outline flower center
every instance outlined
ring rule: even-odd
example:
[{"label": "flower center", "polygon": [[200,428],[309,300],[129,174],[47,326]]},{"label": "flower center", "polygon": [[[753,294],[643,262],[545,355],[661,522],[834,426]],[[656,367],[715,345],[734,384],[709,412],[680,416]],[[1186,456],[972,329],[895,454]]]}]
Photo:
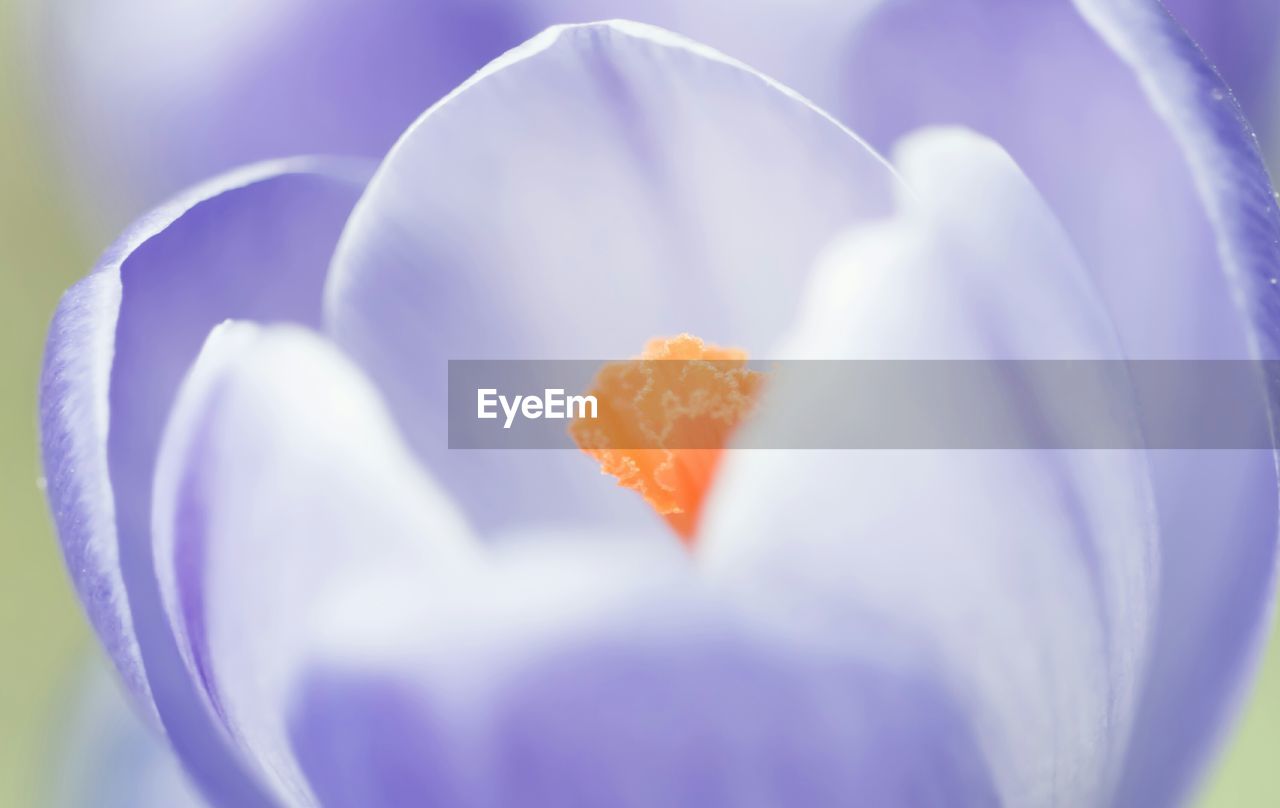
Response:
[{"label": "flower center", "polygon": [[764,381],[763,373],[746,368],[746,351],[716,347],[686,333],[675,337],[651,339],[638,359],[604,365],[594,379],[590,393],[598,400],[597,418],[575,420],[568,430],[579,447],[599,462],[603,473],[616,477],[620,486],[636,491],[664,518],[687,545],[692,546],[703,502],[710,488],[725,447],[735,429],[749,415]]}]

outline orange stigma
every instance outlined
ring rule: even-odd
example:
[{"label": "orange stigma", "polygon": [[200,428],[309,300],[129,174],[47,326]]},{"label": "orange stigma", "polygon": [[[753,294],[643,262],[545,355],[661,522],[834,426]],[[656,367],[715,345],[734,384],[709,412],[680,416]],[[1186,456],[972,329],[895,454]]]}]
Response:
[{"label": "orange stigma", "polygon": [[737,426],[750,414],[763,383],[763,374],[746,368],[746,351],[714,347],[689,334],[673,337],[651,339],[638,359],[604,365],[595,378],[590,393],[598,400],[598,417],[573,420],[569,432],[579,447],[600,463],[602,472],[617,478],[620,486],[637,491],[665,519],[688,546],[692,546],[703,502],[710,488],[725,447]]}]

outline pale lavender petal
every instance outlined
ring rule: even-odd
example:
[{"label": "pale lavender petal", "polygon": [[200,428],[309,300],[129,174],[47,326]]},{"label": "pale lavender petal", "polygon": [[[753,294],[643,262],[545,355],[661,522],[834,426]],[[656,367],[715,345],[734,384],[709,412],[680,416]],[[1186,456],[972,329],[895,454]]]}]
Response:
[{"label": "pale lavender petal", "polygon": [[[1196,453],[1159,457],[1154,469],[1161,516],[1161,580],[1160,625],[1132,748],[1116,805],[1155,804],[1176,800],[1190,790],[1251,681],[1275,599],[1277,551],[1277,489],[1274,452]],[[1078,0],[1078,5],[1102,35],[1132,65],[1152,106],[1175,134],[1214,231],[1222,271],[1247,323],[1252,353],[1270,359],[1280,355],[1280,219],[1275,196],[1252,137],[1217,75],[1210,71],[1191,42],[1156,5],[1132,0],[1115,3]],[[1167,271],[1156,282],[1167,282]]]},{"label": "pale lavender petal", "polygon": [[283,706],[307,629],[324,600],[348,578],[387,571],[410,577],[419,571],[418,587],[465,567],[473,550],[464,524],[408,455],[375,391],[339,351],[313,332],[283,325],[265,329],[231,322],[214,331],[181,389],[166,430],[157,465],[154,522],[156,572],[167,613],[185,663],[208,706],[243,755],[286,805],[310,805],[316,802],[294,762],[285,737]]},{"label": "pale lavender petal", "polygon": [[434,0],[233,0],[216,3],[150,3],[145,0],[119,0],[108,5],[80,0],[57,0],[42,5],[44,29],[41,56],[55,120],[79,194],[92,193],[98,218],[112,224],[182,186],[242,163],[298,153],[341,153],[380,157],[417,115],[495,57],[551,25],[625,18],[662,26],[710,44],[813,95],[832,99],[840,43],[862,4],[828,0],[783,3],[772,0]]},{"label": "pale lavender petal", "polygon": [[947,695],[921,674],[907,644],[890,648],[815,647],[771,632],[768,619],[717,604],[714,594],[700,589],[687,558],[667,547],[582,540],[532,544],[482,558],[450,507],[409,457],[372,388],[337,350],[303,331],[230,326],[214,333],[179,397],[166,436],[157,478],[158,571],[191,664],[228,731],[275,781],[288,803],[371,808],[447,801],[449,805],[727,805],[754,798],[784,804],[994,805],[989,777]]},{"label": "pale lavender petal", "polygon": [[[1155,0],[1008,2],[997,0],[923,0],[879,5],[851,41],[843,119],[878,145],[927,123],[963,123],[997,139],[1026,171],[1066,227],[1116,324],[1125,356],[1132,358],[1243,358],[1275,355],[1280,289],[1274,281],[1280,262],[1280,217],[1256,145],[1226,87]],[[1120,804],[1166,804],[1194,778],[1249,666],[1270,597],[1276,558],[1277,513],[1275,463],[1269,453],[1162,452],[1152,460],[1161,528],[1162,627]]]},{"label": "pale lavender petal", "polygon": [[[857,638],[863,644],[907,638],[925,645],[939,681],[963,704],[1004,805],[1099,805],[1107,802],[1127,749],[1155,617],[1156,536],[1146,458],[1142,452],[896,451],[745,451],[728,456],[706,512],[699,557],[709,575],[833,643],[847,642],[861,614],[884,615],[883,635]],[[912,190],[894,220],[857,230],[833,249],[816,276],[810,303],[781,353],[801,359],[1118,359],[1118,342],[1073,245],[1039,196],[1000,147],[962,130],[925,130],[902,144],[895,161]],[[804,387],[790,387],[784,370],[773,377],[771,399],[751,429],[774,432],[776,445],[791,430],[849,410],[853,402],[828,402]],[[1000,422],[1010,432],[1055,424],[1054,387],[1020,390]]]},{"label": "pale lavender petal", "polygon": [[820,646],[774,633],[756,616],[729,607],[698,585],[687,560],[653,545],[620,552],[614,544],[541,545],[525,553],[497,552],[487,573],[450,588],[391,590],[381,581],[365,582],[334,608],[316,664],[300,681],[291,724],[294,746],[319,798],[326,806],[372,808],[425,804],[460,806],[668,806],[678,808],[753,805],[983,806],[996,804],[988,772],[949,696],[921,673],[906,644],[894,649]]},{"label": "pale lavender petal", "polygon": [[[1069,1],[1057,0],[1031,4],[998,0],[924,0],[881,4],[852,35],[843,119],[877,146],[887,146],[904,133],[927,124],[964,124],[996,140],[1018,161],[1063,222],[1100,287],[1131,357],[1246,356],[1248,330],[1241,320],[1226,273],[1245,262],[1260,270],[1272,254],[1260,244],[1251,245],[1246,259],[1230,254],[1248,243],[1229,239],[1220,260],[1210,198],[1185,156],[1183,133],[1189,123],[1213,121],[1218,141],[1198,150],[1218,168],[1218,197],[1234,199],[1232,219],[1264,221],[1275,207],[1258,193],[1269,186],[1227,99],[1213,97],[1211,84],[1186,85],[1182,74],[1196,67],[1183,56],[1178,68],[1139,76]],[[1143,87],[1147,81],[1186,89],[1174,127]],[[1227,176],[1234,177],[1241,187],[1226,190]]]},{"label": "pale lavender petal", "polygon": [[420,112],[489,60],[537,31],[512,4],[451,0],[241,0],[165,3],[131,0],[108,3],[62,0],[44,5],[43,71],[77,192],[93,192],[99,220],[113,227],[185,186],[245,163],[295,154],[329,153],[380,157]]},{"label": "pale lavender petal", "polygon": [[682,0],[518,0],[512,5],[521,6],[538,30],[551,25],[585,23],[618,18],[658,26],[710,46],[795,89],[827,110],[838,108],[845,79],[843,59],[846,53],[848,33],[880,0],[702,0],[693,3]]},{"label": "pale lavender petal", "polygon": [[805,273],[821,246],[842,227],[888,211],[892,172],[867,146],[806,102],[749,69],[697,44],[634,22],[555,28],[502,57],[423,116],[392,151],[354,213],[338,249],[327,291],[327,327],[378,381],[413,445],[484,530],[537,520],[562,522],[652,518],[635,499],[610,495],[611,483],[570,453],[449,453],[444,445],[445,360],[469,358],[615,358],[635,355],[651,337],[689,331],[719,344],[741,346],[760,356],[794,312]]},{"label": "pale lavender petal", "polygon": [[152,573],[149,516],[153,461],[161,427],[178,383],[209,329],[228,316],[318,323],[323,277],[332,247],[369,169],[340,161],[304,160],[259,165],[216,179],[189,192],[136,223],[104,256],[94,273],[68,292],[51,327],[41,391],[42,445],[49,500],[72,577],[109,652],[144,712],[158,713],[179,750],[192,752],[191,765],[210,767],[198,777],[209,787],[222,778],[235,783],[235,767],[208,747],[204,713],[194,701],[162,615]]}]

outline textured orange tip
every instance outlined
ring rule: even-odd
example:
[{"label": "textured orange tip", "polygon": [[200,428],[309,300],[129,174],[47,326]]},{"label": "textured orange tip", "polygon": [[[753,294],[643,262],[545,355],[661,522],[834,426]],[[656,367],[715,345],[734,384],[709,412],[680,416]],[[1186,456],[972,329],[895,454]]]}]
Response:
[{"label": "textured orange tip", "polygon": [[687,333],[675,337],[651,339],[638,359],[604,365],[594,380],[590,394],[597,398],[599,410],[596,418],[574,420],[569,432],[579,447],[599,462],[603,473],[617,478],[620,486],[637,491],[664,518],[687,545],[692,546],[702,506],[727,443],[735,429],[751,412],[763,383],[763,374],[746,368],[747,352],[709,345]]}]

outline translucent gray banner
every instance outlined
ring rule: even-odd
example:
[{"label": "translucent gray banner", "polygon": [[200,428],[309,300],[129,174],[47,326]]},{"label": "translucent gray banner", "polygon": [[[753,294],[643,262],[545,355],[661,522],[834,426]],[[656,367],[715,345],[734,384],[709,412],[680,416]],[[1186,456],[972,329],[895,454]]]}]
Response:
[{"label": "translucent gray banner", "polygon": [[[448,444],[451,449],[579,449],[570,427],[581,420],[601,429],[574,428],[576,435],[590,434],[596,449],[708,449],[722,446],[725,435],[687,422],[718,414],[717,403],[742,392],[734,383],[758,379],[761,393],[731,440],[736,449],[1268,449],[1273,447],[1272,402],[1280,391],[1280,361],[1095,361],[1073,360],[1002,361],[822,361],[732,362],[657,360],[452,360],[448,368]],[[659,414],[644,425],[635,425],[637,395]],[[606,366],[625,383],[596,387],[597,376]]]}]

